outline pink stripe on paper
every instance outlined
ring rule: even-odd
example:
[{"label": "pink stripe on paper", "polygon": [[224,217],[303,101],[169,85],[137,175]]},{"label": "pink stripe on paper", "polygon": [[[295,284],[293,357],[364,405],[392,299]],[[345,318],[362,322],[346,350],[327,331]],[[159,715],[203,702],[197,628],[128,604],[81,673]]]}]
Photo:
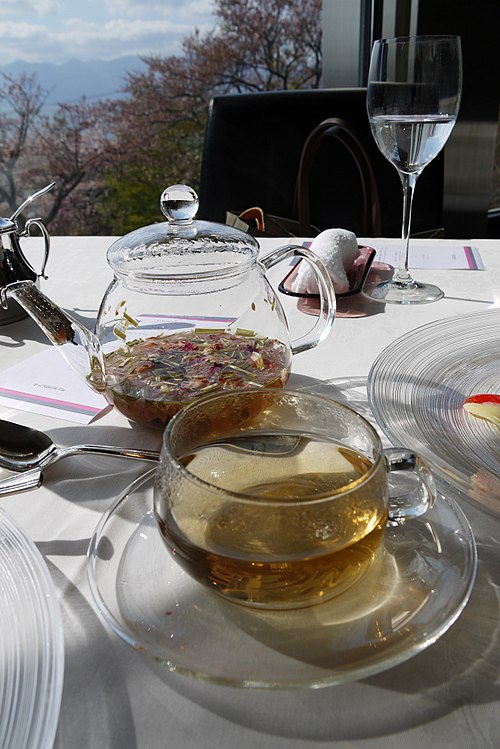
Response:
[{"label": "pink stripe on paper", "polygon": [[64,410],[87,414],[97,414],[103,409],[81,404],[70,402],[48,397],[31,394],[0,387],[0,395],[9,398],[13,398],[21,400]]},{"label": "pink stripe on paper", "polygon": [[478,266],[471,247],[469,246],[464,246],[464,251],[467,262],[470,269],[478,269]]}]

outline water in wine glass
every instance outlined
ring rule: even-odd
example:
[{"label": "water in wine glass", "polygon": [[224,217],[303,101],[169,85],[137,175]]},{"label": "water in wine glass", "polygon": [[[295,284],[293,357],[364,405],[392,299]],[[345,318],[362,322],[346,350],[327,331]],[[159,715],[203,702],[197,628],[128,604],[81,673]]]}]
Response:
[{"label": "water in wine glass", "polygon": [[375,140],[380,150],[389,161],[400,171],[407,173],[420,173],[423,169],[441,150],[448,138],[455,123],[455,118],[445,114],[443,115],[379,115],[371,118],[370,123]]},{"label": "water in wine glass", "polygon": [[367,294],[378,300],[402,304],[422,303],[436,301],[444,295],[440,288],[432,284],[424,284],[414,280],[408,270],[410,229],[413,197],[417,178],[429,162],[434,159],[446,143],[456,121],[460,102],[462,78],[461,44],[458,36],[417,36],[379,40],[374,43],[370,64],[367,92],[367,111],[374,138],[381,152],[399,172],[403,187],[403,208],[401,261],[391,280],[372,289]]}]

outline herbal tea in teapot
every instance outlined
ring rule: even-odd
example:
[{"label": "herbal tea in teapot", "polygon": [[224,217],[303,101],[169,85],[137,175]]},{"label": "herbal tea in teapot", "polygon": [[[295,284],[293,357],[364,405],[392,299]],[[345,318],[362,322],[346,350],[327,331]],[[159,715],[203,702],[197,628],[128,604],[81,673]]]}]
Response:
[{"label": "herbal tea in teapot", "polygon": [[154,337],[133,341],[105,356],[106,382],[106,395],[113,404],[131,420],[161,425],[165,424],[181,406],[191,401],[194,397],[216,390],[236,389],[250,387],[283,387],[288,379],[291,365],[291,356],[287,346],[275,339],[256,336],[253,331],[243,331],[237,330],[235,334],[224,331],[195,330],[167,335],[162,333]]}]

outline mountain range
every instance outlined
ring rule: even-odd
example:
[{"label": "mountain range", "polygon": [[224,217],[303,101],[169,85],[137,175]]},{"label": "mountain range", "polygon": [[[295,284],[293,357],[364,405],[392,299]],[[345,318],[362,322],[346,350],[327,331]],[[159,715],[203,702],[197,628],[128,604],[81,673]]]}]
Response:
[{"label": "mountain range", "polygon": [[72,60],[61,64],[47,63],[31,63],[19,61],[4,65],[0,65],[0,72],[16,78],[23,73],[30,74],[36,74],[38,81],[44,90],[48,92],[44,109],[49,110],[55,108],[58,103],[67,103],[76,101],[84,96],[89,100],[114,98],[118,96],[123,96],[122,90],[124,85],[126,73],[146,70],[146,65],[138,57],[126,56],[107,61],[99,60],[82,61]]}]

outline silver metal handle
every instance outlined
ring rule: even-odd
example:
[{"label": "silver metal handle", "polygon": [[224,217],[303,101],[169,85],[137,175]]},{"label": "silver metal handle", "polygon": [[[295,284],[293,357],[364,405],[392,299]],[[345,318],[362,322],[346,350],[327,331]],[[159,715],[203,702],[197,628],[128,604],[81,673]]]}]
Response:
[{"label": "silver metal handle", "polygon": [[50,191],[56,184],[55,182],[51,182],[43,188],[33,194],[26,199],[15,211],[10,218],[11,221],[16,221],[17,218],[29,204],[38,198]]},{"label": "silver metal handle", "polygon": [[[45,272],[50,250],[50,235],[44,222],[39,218],[33,218],[26,221],[24,232],[19,237],[24,237],[30,235],[30,230],[32,226],[36,226],[40,231],[44,239],[44,258],[42,264],[40,273],[36,275],[46,278]],[[28,264],[28,262],[21,249],[22,256]]]},{"label": "silver metal handle", "polygon": [[[158,463],[159,459],[159,452],[139,449],[102,445],[81,444],[73,446],[60,448],[57,455],[57,459],[82,453],[112,457],[130,458]],[[47,464],[55,462],[54,458],[49,459]]]},{"label": "silver metal handle", "polygon": [[25,472],[14,475],[0,481],[0,495],[19,492],[34,488],[37,488],[41,486],[43,479],[41,469],[37,468]]},{"label": "silver metal handle", "polygon": [[33,468],[16,474],[0,481],[0,495],[24,491],[41,486],[43,481],[42,470],[62,458],[82,453],[112,457],[130,458],[159,463],[159,453],[155,451],[100,445],[78,445],[65,448],[60,448],[59,452],[51,453],[41,467]]}]

